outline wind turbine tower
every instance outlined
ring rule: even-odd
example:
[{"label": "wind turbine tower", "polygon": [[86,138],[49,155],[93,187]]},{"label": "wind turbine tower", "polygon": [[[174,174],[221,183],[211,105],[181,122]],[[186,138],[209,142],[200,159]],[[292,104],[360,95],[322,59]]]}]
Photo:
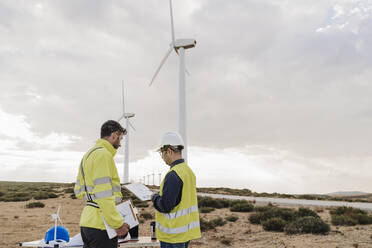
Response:
[{"label": "wind turbine tower", "polygon": [[172,51],[173,49],[179,56],[179,119],[178,117],[179,125],[179,132],[184,141],[185,147],[183,151],[183,156],[186,162],[187,160],[187,145],[186,110],[186,105],[185,82],[185,73],[186,69],[185,64],[185,50],[187,49],[194,48],[196,44],[196,39],[175,39],[175,34],[174,30],[173,17],[172,0],[169,0],[170,11],[171,27],[171,41],[170,48],[167,52],[165,56],[162,60],[155,73],[150,83],[150,87],[151,86],[163,65]]},{"label": "wind turbine tower", "polygon": [[136,130],[132,124],[131,123],[129,119],[135,116],[135,114],[133,113],[126,113],[125,110],[124,91],[124,82],[122,82],[122,107],[123,107],[122,111],[122,116],[118,119],[119,123],[122,119],[125,119],[125,127],[127,131],[127,133],[124,139],[125,139],[124,152],[124,168],[123,179],[123,183],[129,183],[129,139],[130,129],[131,127],[134,131]]}]

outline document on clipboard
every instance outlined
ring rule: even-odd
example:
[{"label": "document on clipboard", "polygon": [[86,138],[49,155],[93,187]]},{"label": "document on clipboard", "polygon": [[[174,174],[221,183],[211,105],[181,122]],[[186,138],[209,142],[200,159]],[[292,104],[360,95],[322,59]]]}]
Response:
[{"label": "document on clipboard", "polygon": [[132,184],[128,184],[124,185],[124,187],[134,194],[137,197],[142,201],[147,201],[151,200],[151,195],[155,192],[153,192],[147,187],[141,183],[130,183]]},{"label": "document on clipboard", "polygon": [[[128,200],[116,206],[118,211],[123,218],[125,223],[126,223],[132,228],[138,225],[139,225],[139,221],[136,214],[137,214],[137,209],[133,208],[133,207],[132,203]],[[105,225],[109,238],[111,239],[117,236],[115,229],[108,225],[103,216],[102,217],[103,221]]]}]

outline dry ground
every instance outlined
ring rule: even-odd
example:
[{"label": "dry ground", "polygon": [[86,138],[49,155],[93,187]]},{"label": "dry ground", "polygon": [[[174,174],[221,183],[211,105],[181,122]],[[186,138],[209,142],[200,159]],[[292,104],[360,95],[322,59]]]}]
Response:
[{"label": "dry ground", "polygon": [[[348,227],[331,227],[332,230],[329,235],[294,235],[290,236],[283,233],[268,232],[263,230],[261,226],[250,224],[248,220],[250,213],[232,213],[227,209],[219,209],[207,214],[201,214],[201,216],[207,219],[212,219],[219,216],[224,217],[234,214],[240,218],[234,223],[229,222],[225,225],[221,227],[217,227],[216,231],[209,231],[202,234],[202,238],[191,243],[190,247],[210,248],[211,247],[228,247],[220,242],[226,238],[232,238],[232,242],[229,247],[316,247],[324,247],[328,248],[337,247],[372,247],[372,225]],[[44,208],[28,209],[24,206],[31,201],[25,202],[0,202],[0,248],[18,247],[19,242],[31,241],[43,238],[45,231],[53,225],[51,214],[56,212],[59,205],[63,205],[60,214],[64,226],[66,226],[72,236],[79,232],[79,219],[80,213],[84,205],[82,201],[77,199],[73,200],[67,194],[64,198],[60,197],[56,199],[39,200],[45,204]],[[149,225],[150,219],[140,224],[140,235],[149,236]],[[330,219],[328,209],[320,213],[321,217],[329,223]],[[139,211],[143,211],[154,212],[151,206],[144,209],[140,208]]]}]

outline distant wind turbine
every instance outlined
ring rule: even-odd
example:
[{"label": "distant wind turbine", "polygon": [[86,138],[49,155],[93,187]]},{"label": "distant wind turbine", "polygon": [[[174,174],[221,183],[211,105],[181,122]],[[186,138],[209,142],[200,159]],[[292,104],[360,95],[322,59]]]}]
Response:
[{"label": "distant wind turbine", "polygon": [[175,34],[174,30],[173,17],[172,0],[169,0],[170,9],[171,29],[171,41],[170,48],[167,52],[165,56],[162,60],[155,73],[150,83],[150,87],[151,86],[163,65],[172,51],[173,49],[179,56],[180,61],[179,66],[179,132],[184,141],[185,146],[183,152],[183,157],[187,162],[187,144],[186,121],[186,106],[185,83],[185,71],[187,72],[185,65],[185,50],[191,48],[195,47],[196,43],[196,39],[175,39]]},{"label": "distant wind turbine", "polygon": [[133,113],[126,113],[125,110],[124,91],[124,82],[122,82],[122,114],[118,121],[120,122],[123,119],[125,119],[125,127],[127,131],[127,133],[125,137],[124,154],[124,168],[123,179],[123,183],[129,183],[129,138],[130,128],[132,128],[135,132],[136,130],[134,127],[131,123],[129,119],[130,118],[134,117],[136,115]]}]

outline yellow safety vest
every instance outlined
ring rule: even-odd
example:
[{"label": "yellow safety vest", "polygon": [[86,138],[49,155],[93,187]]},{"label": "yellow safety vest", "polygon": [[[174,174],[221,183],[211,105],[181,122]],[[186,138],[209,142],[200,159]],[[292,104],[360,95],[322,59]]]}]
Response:
[{"label": "yellow safety vest", "polygon": [[[120,181],[113,158],[116,153],[116,149],[105,139],[99,139],[94,147],[87,152],[82,159],[74,189],[75,194],[78,198],[86,200],[87,205],[83,210],[80,220],[80,226],[94,228],[102,230],[106,230],[102,217],[103,216],[108,225],[116,229],[122,226],[124,222],[123,219],[116,208],[116,203],[120,203],[122,198]],[[87,190],[89,195],[85,194]]]},{"label": "yellow safety vest", "polygon": [[[156,220],[156,235],[158,240],[169,243],[182,243],[194,239],[200,238],[201,236],[199,217],[196,188],[196,179],[194,174],[190,168],[183,162],[172,167],[168,173],[172,171],[176,172],[177,174],[183,182],[182,195],[180,203],[169,213],[162,213],[157,210],[155,214]],[[160,187],[159,195],[162,196],[162,193],[164,184],[164,180],[163,180]]]}]

